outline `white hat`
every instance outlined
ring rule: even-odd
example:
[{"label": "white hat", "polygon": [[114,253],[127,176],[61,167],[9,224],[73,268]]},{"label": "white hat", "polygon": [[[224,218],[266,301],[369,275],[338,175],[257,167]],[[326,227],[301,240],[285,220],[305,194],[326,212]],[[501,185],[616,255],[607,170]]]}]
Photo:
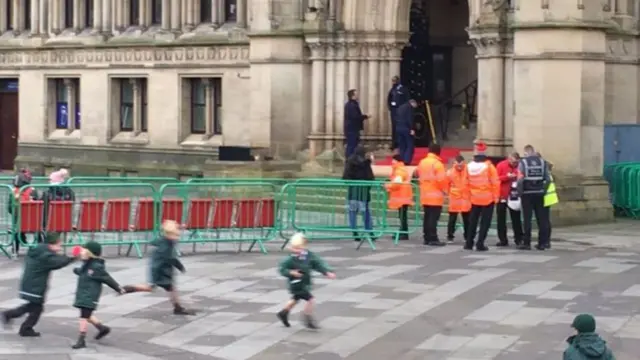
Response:
[{"label": "white hat", "polygon": [[301,248],[306,246],[307,240],[304,234],[299,232],[293,235],[290,240],[289,243],[292,248]]}]

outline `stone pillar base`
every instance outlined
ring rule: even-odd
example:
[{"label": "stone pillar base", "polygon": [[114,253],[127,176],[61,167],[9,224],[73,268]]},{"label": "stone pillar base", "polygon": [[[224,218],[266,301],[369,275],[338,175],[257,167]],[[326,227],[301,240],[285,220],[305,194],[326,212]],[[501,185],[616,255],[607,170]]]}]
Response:
[{"label": "stone pillar base", "polygon": [[600,177],[563,176],[554,174],[558,194],[560,201],[556,206],[552,207],[552,213],[551,217],[553,226],[559,226],[589,224],[606,222],[610,222],[614,220],[614,215],[612,206],[609,200],[609,190],[607,182]]}]

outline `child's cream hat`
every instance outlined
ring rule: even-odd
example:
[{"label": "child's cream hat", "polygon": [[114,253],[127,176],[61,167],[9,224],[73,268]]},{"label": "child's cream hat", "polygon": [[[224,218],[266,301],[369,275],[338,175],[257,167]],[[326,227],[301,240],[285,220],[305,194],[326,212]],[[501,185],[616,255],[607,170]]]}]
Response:
[{"label": "child's cream hat", "polygon": [[180,230],[178,225],[176,221],[170,220],[165,220],[162,225],[162,229],[165,235],[172,235],[176,236],[180,234]]},{"label": "child's cream hat", "polygon": [[302,233],[295,233],[291,238],[289,243],[291,248],[302,248],[306,247],[307,241],[306,236]]}]

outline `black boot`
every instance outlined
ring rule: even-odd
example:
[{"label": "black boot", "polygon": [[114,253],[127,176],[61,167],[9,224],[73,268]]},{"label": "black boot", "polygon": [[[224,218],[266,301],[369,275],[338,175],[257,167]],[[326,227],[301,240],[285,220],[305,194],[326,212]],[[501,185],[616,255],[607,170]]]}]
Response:
[{"label": "black boot", "polygon": [[354,241],[359,242],[363,241],[362,240],[362,239],[359,234],[358,232],[353,232]]},{"label": "black boot", "polygon": [[279,319],[285,327],[289,327],[291,326],[288,319],[289,313],[289,311],[285,309],[284,309],[277,313],[278,320]]},{"label": "black boot", "polygon": [[28,329],[20,329],[19,334],[19,336],[24,337],[39,337],[42,335],[38,332],[37,332],[31,328],[26,328]]},{"label": "black boot", "polygon": [[3,312],[1,315],[1,319],[3,327],[7,329],[11,327],[12,323],[12,319],[9,315],[8,312]]},{"label": "black boot", "polygon": [[173,314],[176,315],[180,315],[189,316],[194,315],[197,313],[193,310],[191,310],[183,308],[181,305],[176,304],[174,307]]},{"label": "black boot", "polygon": [[80,334],[76,343],[72,347],[72,349],[79,349],[86,348],[85,335],[86,334]]},{"label": "black boot", "polygon": [[108,335],[111,331],[111,330],[109,327],[102,324],[98,324],[94,326],[98,329],[98,334],[95,336],[95,340],[99,340],[103,338]]},{"label": "black boot", "polygon": [[516,248],[519,250],[531,250],[531,246],[530,243],[524,243],[520,245]]},{"label": "black boot", "polygon": [[316,325],[316,324],[314,320],[311,316],[312,315],[306,315],[305,313],[304,318],[304,320],[305,326],[309,329],[315,330],[320,328]]},{"label": "black boot", "polygon": [[121,288],[124,290],[125,294],[133,293],[137,292],[137,289],[132,285],[126,285]]}]

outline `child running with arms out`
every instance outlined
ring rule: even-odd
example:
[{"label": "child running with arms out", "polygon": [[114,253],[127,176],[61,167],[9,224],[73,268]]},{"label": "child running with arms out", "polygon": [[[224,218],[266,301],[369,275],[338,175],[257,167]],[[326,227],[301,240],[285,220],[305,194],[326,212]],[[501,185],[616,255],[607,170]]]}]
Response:
[{"label": "child running with arms out", "polygon": [[292,295],[291,299],[277,315],[280,320],[286,327],[290,327],[289,318],[289,313],[300,300],[306,301],[304,309],[304,319],[306,327],[310,329],[317,329],[318,327],[312,317],[314,298],[311,293],[312,283],[312,272],[315,271],[321,273],[331,279],[335,279],[335,275],[332,270],[319,256],[308,250],[307,245],[307,240],[302,233],[297,233],[292,236],[290,243],[291,254],[280,263],[279,270],[280,274],[288,279],[289,290]]},{"label": "child running with arms out", "polygon": [[83,264],[73,270],[78,277],[74,306],[80,310],[79,335],[77,342],[71,347],[74,349],[81,349],[86,347],[85,340],[88,322],[97,328],[98,333],[95,337],[96,340],[101,339],[110,333],[111,329],[100,322],[93,314],[97,307],[102,291],[102,285],[105,284],[120,294],[124,294],[124,290],[120,286],[110,275],[106,269],[104,260],[100,258],[102,250],[101,245],[93,240],[84,245],[80,253],[80,257],[83,262]]},{"label": "child running with arms out", "polygon": [[165,220],[162,225],[163,235],[151,244],[156,247],[151,258],[150,271],[151,278],[149,284],[127,285],[123,287],[125,293],[144,292],[151,292],[156,287],[160,287],[169,293],[173,308],[174,315],[195,315],[195,310],[185,309],[180,303],[175,283],[174,268],[183,273],[187,271],[181,262],[177,257],[177,252],[175,248],[180,238],[180,227],[175,221],[169,220]]}]

